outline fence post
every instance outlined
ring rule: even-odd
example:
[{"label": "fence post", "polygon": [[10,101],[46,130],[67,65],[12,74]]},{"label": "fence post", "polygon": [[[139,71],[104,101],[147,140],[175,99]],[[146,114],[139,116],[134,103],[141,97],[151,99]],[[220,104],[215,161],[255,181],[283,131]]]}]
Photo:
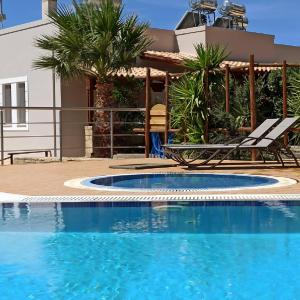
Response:
[{"label": "fence post", "polygon": [[[287,118],[288,116],[287,97],[288,99],[287,86],[287,61],[285,60],[283,61],[282,76],[282,87],[283,101],[282,106],[283,104],[283,118]],[[288,135],[288,133],[285,133],[284,136],[284,144],[287,146],[289,142]]]},{"label": "fence post", "polygon": [[146,77],[145,90],[146,88],[145,103],[146,110],[145,115],[145,158],[149,158],[150,146],[150,116],[151,96],[151,73],[150,68],[147,68]]},{"label": "fence post", "polygon": [[225,82],[226,98],[226,112],[229,113],[230,113],[230,68],[228,64],[226,64],[225,71]]},{"label": "fence post", "polygon": [[[53,112],[53,126],[54,124],[53,130],[53,134],[54,138],[53,143],[55,144],[53,145],[54,151],[54,156],[57,157],[57,127],[56,129],[57,124],[56,107],[56,75],[54,70],[52,70],[52,88]],[[51,54],[54,56],[54,53]]]},{"label": "fence post", "polygon": [[0,113],[0,126],[1,142],[1,164],[3,167],[4,163],[4,117],[3,110],[1,110]]},{"label": "fence post", "polygon": [[53,139],[54,147],[54,156],[57,157],[57,127],[56,127],[57,125],[56,108],[53,108],[53,131],[54,141]]},{"label": "fence post", "polygon": [[[249,75],[250,95],[250,104],[251,124],[251,132],[252,132],[256,129],[257,123],[257,118],[256,103],[255,84],[255,62],[254,55],[252,54],[250,56],[249,71]],[[257,152],[256,150],[252,150],[252,156],[251,154],[252,160],[252,161],[256,161],[257,157]]]},{"label": "fence post", "polygon": [[169,78],[169,72],[166,72],[165,79],[165,114],[165,121],[164,138],[164,143],[167,144],[168,144],[169,128],[169,119],[170,121],[169,114],[169,83],[170,85]]},{"label": "fence post", "polygon": [[110,110],[110,146],[111,158],[113,158],[114,152],[114,119],[113,112],[114,111]]},{"label": "fence post", "polygon": [[63,160],[63,149],[62,144],[63,140],[62,133],[62,111],[60,108],[59,115],[60,131],[60,136],[59,134],[60,138],[60,162],[64,161]]}]

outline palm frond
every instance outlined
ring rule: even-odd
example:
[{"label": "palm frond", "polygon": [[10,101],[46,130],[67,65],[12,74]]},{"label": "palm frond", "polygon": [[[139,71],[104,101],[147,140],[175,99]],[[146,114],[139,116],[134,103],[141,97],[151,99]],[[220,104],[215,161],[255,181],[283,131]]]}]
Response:
[{"label": "palm frond", "polygon": [[62,77],[71,77],[78,76],[85,73],[96,74],[97,80],[105,82],[109,80],[109,74],[116,72],[123,68],[130,68],[140,54],[147,49],[151,42],[145,33],[149,24],[139,22],[137,16],[123,17],[123,6],[115,6],[112,0],[105,0],[100,2],[100,4],[93,4],[83,3],[73,0],[73,8],[65,5],[59,5],[58,10],[49,14],[49,16],[55,29],[55,33],[51,35],[43,35],[36,40],[36,46],[46,51],[50,51],[49,55],[45,54],[34,62],[34,68],[53,69]]},{"label": "palm frond", "polygon": [[222,47],[218,45],[209,45],[205,47],[203,44],[197,44],[199,45],[195,45],[196,57],[196,58],[191,59],[187,59],[184,61],[184,65],[192,72],[198,72],[202,70],[214,70],[219,68],[221,63],[228,57],[228,55],[226,51],[227,50]]}]

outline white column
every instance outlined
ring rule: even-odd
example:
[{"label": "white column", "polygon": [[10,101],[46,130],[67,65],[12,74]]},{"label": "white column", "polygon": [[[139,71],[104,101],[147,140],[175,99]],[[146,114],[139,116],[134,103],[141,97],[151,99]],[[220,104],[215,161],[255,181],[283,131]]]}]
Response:
[{"label": "white column", "polygon": [[42,19],[47,19],[50,12],[52,11],[56,11],[57,9],[57,0],[42,0]]},{"label": "white column", "polygon": [[[17,99],[17,83],[13,83],[12,85],[11,83],[11,104],[13,107],[17,107],[18,106]],[[12,112],[12,123],[13,123],[12,127],[16,127],[17,126],[18,118],[18,114],[16,109],[13,109]]]}]

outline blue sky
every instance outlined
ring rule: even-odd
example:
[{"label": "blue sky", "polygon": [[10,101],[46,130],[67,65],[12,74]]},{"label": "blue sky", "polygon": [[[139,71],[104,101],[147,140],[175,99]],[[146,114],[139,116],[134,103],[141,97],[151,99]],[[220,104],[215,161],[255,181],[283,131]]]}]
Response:
[{"label": "blue sky", "polygon": [[[275,34],[277,43],[296,45],[300,46],[300,22],[299,18],[300,4],[300,0],[239,0],[247,6],[249,21],[249,31],[260,32],[262,33]],[[124,0],[127,12],[134,12],[138,14],[142,20],[148,21],[152,27],[156,27],[169,29],[173,29],[185,11],[188,7],[188,0]],[[8,17],[4,27],[9,27],[18,24],[34,20],[39,19],[41,14],[41,0],[3,0],[5,13]],[[72,0],[60,0],[61,3],[70,3]],[[220,4],[224,0],[219,0]],[[288,2],[288,12],[286,8]]]}]

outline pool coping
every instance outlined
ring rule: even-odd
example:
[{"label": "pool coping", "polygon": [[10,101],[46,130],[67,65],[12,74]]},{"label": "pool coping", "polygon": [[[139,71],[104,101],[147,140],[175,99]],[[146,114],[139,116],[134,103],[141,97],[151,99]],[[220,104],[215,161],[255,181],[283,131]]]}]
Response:
[{"label": "pool coping", "polygon": [[29,196],[10,194],[6,194],[0,193],[0,204],[9,203],[70,203],[99,202],[179,202],[177,201],[189,202],[230,201],[281,201],[300,201],[300,194],[238,194],[232,195],[224,194],[196,195],[198,194],[188,195],[177,194],[171,195],[100,195],[89,195],[85,196],[81,195],[65,196]]},{"label": "pool coping", "polygon": [[[133,194],[138,193],[182,193],[189,192],[193,193],[202,192],[220,192],[241,191],[245,191],[258,189],[267,189],[285,187],[293,185],[299,182],[295,179],[284,177],[263,175],[243,174],[212,173],[215,175],[236,176],[265,178],[272,179],[277,181],[277,183],[271,184],[262,185],[254,186],[247,186],[231,188],[220,188],[198,189],[150,189],[128,188],[120,188],[104,186],[98,186],[90,182],[90,181],[98,179],[110,177],[115,178],[113,177],[129,176],[144,175],[179,174],[183,174],[176,172],[145,172],[141,173],[122,174],[110,175],[106,175],[90,177],[81,178],[77,178],[65,181],[64,184],[66,187],[78,189],[98,191],[111,192],[132,192]],[[196,172],[191,174],[212,175],[211,173]]]}]

